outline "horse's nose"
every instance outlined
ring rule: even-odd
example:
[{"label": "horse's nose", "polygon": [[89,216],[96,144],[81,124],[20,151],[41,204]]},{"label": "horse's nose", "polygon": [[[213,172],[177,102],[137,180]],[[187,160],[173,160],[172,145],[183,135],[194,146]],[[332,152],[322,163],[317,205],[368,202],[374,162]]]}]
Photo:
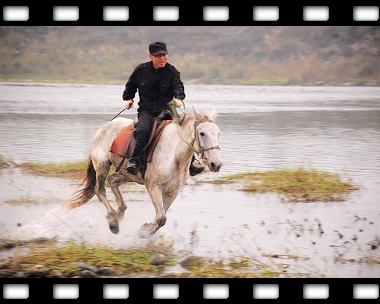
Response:
[{"label": "horse's nose", "polygon": [[220,169],[222,165],[222,162],[218,163],[212,162],[210,165],[211,171],[216,172],[218,172]]}]

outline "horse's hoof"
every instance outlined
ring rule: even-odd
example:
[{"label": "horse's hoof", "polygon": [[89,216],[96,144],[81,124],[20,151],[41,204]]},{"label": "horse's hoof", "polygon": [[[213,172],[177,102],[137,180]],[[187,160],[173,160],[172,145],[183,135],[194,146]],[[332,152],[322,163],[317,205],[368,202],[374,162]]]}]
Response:
[{"label": "horse's hoof", "polygon": [[111,225],[109,226],[112,233],[117,234],[119,232],[119,228],[120,227]]}]

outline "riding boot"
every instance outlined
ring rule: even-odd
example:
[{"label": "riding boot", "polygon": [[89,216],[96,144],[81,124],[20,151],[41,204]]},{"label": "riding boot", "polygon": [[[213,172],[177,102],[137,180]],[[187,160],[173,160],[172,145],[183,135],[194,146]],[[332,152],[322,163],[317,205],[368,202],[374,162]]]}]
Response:
[{"label": "riding boot", "polygon": [[145,145],[140,141],[135,139],[132,151],[131,158],[130,158],[127,166],[126,167],[127,172],[131,174],[136,175],[141,165],[140,162],[139,157],[140,159],[140,154],[142,151]]},{"label": "riding boot", "polygon": [[195,161],[195,156],[193,155],[190,165],[189,169],[191,177],[192,176],[193,176],[202,172],[205,168],[204,166],[197,166],[192,163]]}]

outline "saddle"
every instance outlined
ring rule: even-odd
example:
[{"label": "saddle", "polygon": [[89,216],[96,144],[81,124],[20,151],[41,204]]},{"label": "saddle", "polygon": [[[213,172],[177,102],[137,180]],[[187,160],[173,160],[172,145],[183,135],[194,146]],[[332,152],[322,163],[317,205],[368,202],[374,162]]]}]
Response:
[{"label": "saddle", "polygon": [[[153,152],[161,136],[164,129],[168,124],[172,122],[173,118],[171,112],[168,110],[163,110],[158,116],[153,118],[153,123],[149,139],[147,145],[143,148],[140,161],[141,165],[140,171],[143,177],[144,176],[146,167],[146,163],[151,162]],[[122,165],[125,159],[131,157],[134,140],[134,131],[138,123],[138,120],[134,120],[132,124],[124,128],[118,133],[113,142],[110,148],[110,152],[123,157],[122,161],[116,169],[116,172],[118,172]]]}]

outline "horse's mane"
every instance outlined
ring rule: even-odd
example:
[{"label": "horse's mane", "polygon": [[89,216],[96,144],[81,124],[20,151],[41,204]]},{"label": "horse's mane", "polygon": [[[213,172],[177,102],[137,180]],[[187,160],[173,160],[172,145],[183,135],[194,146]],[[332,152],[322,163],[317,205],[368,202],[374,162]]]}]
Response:
[{"label": "horse's mane", "polygon": [[[182,121],[181,124],[186,125],[186,124],[195,120],[195,115],[192,113],[184,116]],[[209,112],[203,111],[204,112],[199,112],[201,115],[202,120],[204,119],[208,119],[214,121],[214,120]],[[177,123],[179,123],[179,121],[175,119],[174,121]]]},{"label": "horse's mane", "polygon": [[188,115],[186,115],[183,119],[181,124],[184,125],[185,125],[190,121],[194,121],[195,119],[194,115],[192,114]]}]

